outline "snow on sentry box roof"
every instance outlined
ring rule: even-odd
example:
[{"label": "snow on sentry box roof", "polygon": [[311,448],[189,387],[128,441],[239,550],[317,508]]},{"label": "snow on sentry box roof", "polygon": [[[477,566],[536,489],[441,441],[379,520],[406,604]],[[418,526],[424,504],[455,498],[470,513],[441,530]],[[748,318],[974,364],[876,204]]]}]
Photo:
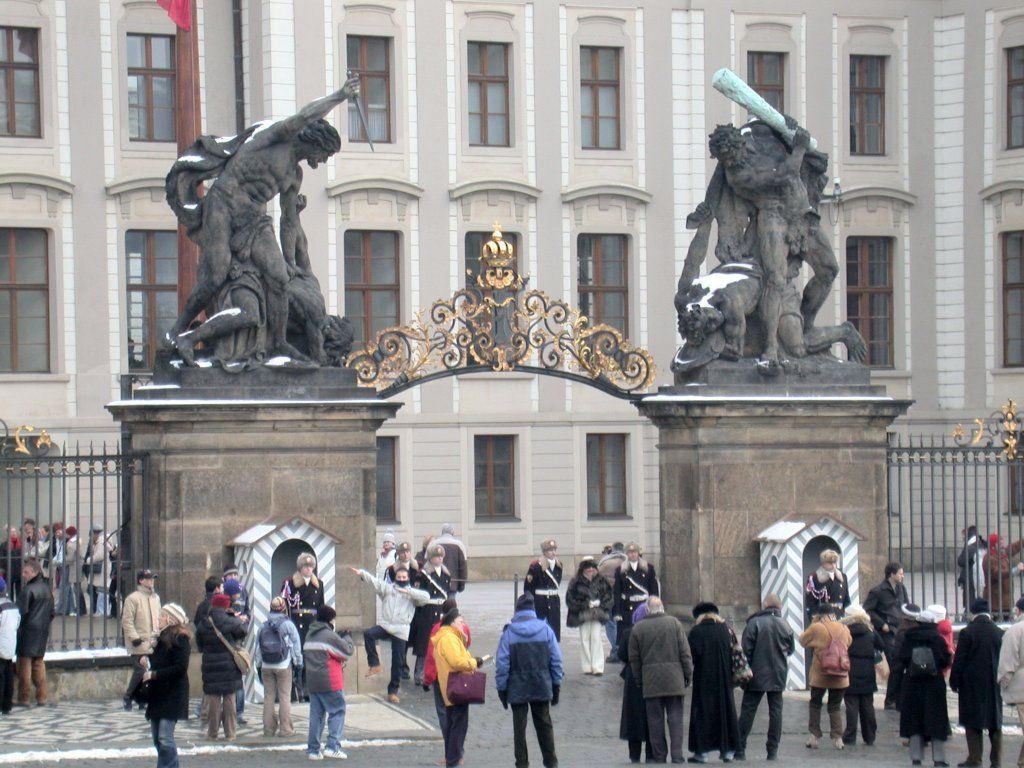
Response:
[{"label": "snow on sentry box roof", "polygon": [[823,514],[810,516],[799,513],[792,513],[773,524],[754,537],[754,541],[784,543],[791,539],[813,525],[829,521],[849,531],[861,541],[865,540],[865,536],[839,518],[832,515]]},{"label": "snow on sentry box roof", "polygon": [[277,524],[267,523],[262,523],[251,527],[235,538],[228,544],[231,546],[247,546],[252,545],[271,533],[279,527]]}]

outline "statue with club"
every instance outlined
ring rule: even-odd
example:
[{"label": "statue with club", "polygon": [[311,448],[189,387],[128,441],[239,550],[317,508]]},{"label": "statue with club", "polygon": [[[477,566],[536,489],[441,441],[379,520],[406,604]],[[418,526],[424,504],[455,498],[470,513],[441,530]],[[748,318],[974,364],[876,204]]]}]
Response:
[{"label": "statue with club", "polygon": [[[835,343],[845,344],[851,360],[862,362],[867,350],[863,340],[852,324],[818,328],[815,319],[839,271],[828,235],[822,229],[817,207],[826,183],[827,155],[818,151],[809,134],[792,119],[777,112],[730,70],[716,72],[712,85],[758,118],[740,129],[722,124],[710,135],[710,154],[719,161],[704,199],[687,219],[687,228],[697,230],[689,248],[675,298],[679,330],[684,342],[674,360],[673,371],[692,371],[719,357],[733,360],[753,356],[759,357],[758,370],[766,375],[776,375],[789,359],[824,353]],[[712,222],[718,225],[715,254],[720,266],[701,278],[698,271],[706,258]],[[804,262],[814,273],[801,293],[794,283]]]},{"label": "statue with club", "polygon": [[[287,119],[257,123],[234,137],[202,136],[176,161],[166,179],[167,201],[200,249],[197,281],[167,339],[186,365],[194,365],[195,347],[201,342],[226,369],[237,370],[269,359],[287,367],[314,367],[321,364],[338,364],[351,345],[351,331],[344,319],[327,317],[322,292],[311,268],[305,235],[299,217],[306,200],[300,193],[302,177],[301,161],[315,168],[341,149],[340,135],[324,118],[344,100],[359,96],[359,78],[351,76],[340,90],[309,103]],[[279,196],[281,213],[279,238],[266,205]],[[208,318],[195,329],[188,328],[203,310]]]}]

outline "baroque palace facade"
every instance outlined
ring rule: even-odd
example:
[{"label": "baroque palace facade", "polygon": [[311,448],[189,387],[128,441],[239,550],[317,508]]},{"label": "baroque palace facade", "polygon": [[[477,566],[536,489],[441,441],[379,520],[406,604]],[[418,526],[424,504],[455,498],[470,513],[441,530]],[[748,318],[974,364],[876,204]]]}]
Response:
[{"label": "baroque palace facade", "polygon": [[[332,312],[349,315],[363,340],[461,288],[496,220],[512,243],[531,287],[568,300],[654,353],[663,385],[678,341],[672,299],[691,234],[682,223],[701,199],[713,168],[705,138],[717,123],[744,121],[741,110],[709,87],[713,71],[729,66],[805,127],[831,156],[834,200],[821,211],[831,225],[841,274],[821,318],[854,321],[869,342],[874,382],[916,403],[900,427],[907,432],[943,432],[1024,392],[1024,4],[1007,0],[796,0],[476,1],[463,0],[198,0],[203,131],[230,135],[252,121],[283,117],[343,83],[347,71],[360,73],[373,151],[354,112],[345,106],[330,117],[342,135],[342,149],[327,166],[305,172],[305,224],[314,266]],[[157,340],[176,314],[176,222],[163,200],[163,177],[174,158],[174,28],[154,0],[0,0],[0,419],[46,428],[59,443],[117,439],[117,430],[103,405],[119,397],[121,376],[148,371]],[[408,390],[398,417],[381,430],[378,526],[414,543],[451,521],[470,548],[475,577],[520,570],[542,539],[555,537],[568,558],[596,552],[611,540],[636,540],[658,555],[658,474],[655,430],[627,403],[571,382],[513,372],[442,380]]]}]

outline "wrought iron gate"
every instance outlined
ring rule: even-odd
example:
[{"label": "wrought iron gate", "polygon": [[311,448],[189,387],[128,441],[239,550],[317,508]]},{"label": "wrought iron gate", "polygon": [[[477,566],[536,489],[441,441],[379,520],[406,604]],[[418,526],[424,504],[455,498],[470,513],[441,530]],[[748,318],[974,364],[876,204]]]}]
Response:
[{"label": "wrought iron gate", "polygon": [[1022,426],[1015,402],[1010,401],[987,419],[977,419],[968,430],[959,425],[952,435],[903,437],[891,432],[888,450],[888,522],[890,559],[902,563],[906,574],[905,582],[912,601],[922,606],[937,603],[946,607],[951,618],[962,622],[973,597],[986,597],[998,619],[1009,620],[1015,600],[1022,594],[1024,531],[1024,455],[1018,449]]},{"label": "wrought iron gate", "polygon": [[37,561],[54,597],[56,616],[51,625],[49,646],[53,651],[117,647],[123,643],[118,618],[123,597],[134,589],[134,564],[146,561],[147,553],[137,551],[136,541],[147,542],[145,517],[140,517],[133,533],[133,510],[141,497],[146,467],[143,455],[108,444],[58,449],[45,430],[35,433],[32,427],[18,427],[12,432],[0,420],[0,544],[0,572],[8,583],[8,593],[15,601],[22,587],[21,566],[32,557]]}]

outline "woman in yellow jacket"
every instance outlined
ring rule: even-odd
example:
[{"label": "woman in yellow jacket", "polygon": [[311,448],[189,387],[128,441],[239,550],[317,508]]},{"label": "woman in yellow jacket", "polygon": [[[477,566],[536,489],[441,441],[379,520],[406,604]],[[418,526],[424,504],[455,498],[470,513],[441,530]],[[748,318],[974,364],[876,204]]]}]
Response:
[{"label": "woman in yellow jacket", "polygon": [[454,672],[473,672],[487,660],[487,656],[474,658],[468,651],[462,627],[463,620],[457,608],[453,608],[444,615],[438,631],[431,639],[437,672],[437,679],[446,709],[446,716],[442,732],[445,746],[445,764],[450,768],[458,765],[463,758],[464,744],[468,729],[469,704],[452,704],[447,695],[448,676]]}]

